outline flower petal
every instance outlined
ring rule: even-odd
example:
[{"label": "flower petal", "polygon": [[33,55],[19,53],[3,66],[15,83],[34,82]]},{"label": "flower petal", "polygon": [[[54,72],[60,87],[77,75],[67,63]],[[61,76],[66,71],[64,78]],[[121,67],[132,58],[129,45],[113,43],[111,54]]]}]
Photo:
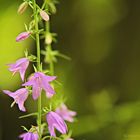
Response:
[{"label": "flower petal", "polygon": [[25,69],[20,69],[19,73],[20,71],[20,75],[23,82],[24,81],[25,71]]},{"label": "flower petal", "polygon": [[72,122],[74,121],[74,118],[73,118],[77,113],[74,111],[69,110],[65,104],[63,103],[57,108],[56,108],[55,112],[59,114],[63,119],[67,121]]},{"label": "flower petal", "polygon": [[48,81],[49,82],[50,82],[56,79],[56,76],[49,76],[45,75],[44,80]]},{"label": "flower petal", "polygon": [[46,96],[48,91],[49,94],[55,94],[55,91],[54,90],[49,83],[45,82],[43,82],[43,87],[46,92]]},{"label": "flower petal", "polygon": [[56,137],[55,131],[53,126],[48,126],[48,131],[49,129],[50,134],[52,137]]},{"label": "flower petal", "polygon": [[18,94],[19,94],[17,102],[18,105],[20,110],[22,111],[26,111],[25,107],[24,106],[24,102],[27,100],[28,96],[28,90],[24,88],[23,88],[19,90],[18,89]]},{"label": "flower petal", "polygon": [[26,58],[22,58],[18,60],[17,59],[16,63],[10,64],[8,64],[9,68],[9,71],[13,72],[13,75],[18,72],[19,72],[21,77],[22,81],[24,81],[24,76],[27,68],[29,64],[29,60]]},{"label": "flower petal", "polygon": [[41,88],[37,85],[33,85],[32,94],[33,99],[35,100],[39,97],[41,92]]},{"label": "flower petal", "polygon": [[38,140],[38,138],[39,138],[37,133],[27,132],[22,134],[18,137],[21,138],[24,140]]},{"label": "flower petal", "polygon": [[8,90],[3,90],[3,92],[13,98],[15,98],[16,94],[15,96],[15,93]]},{"label": "flower petal", "polygon": [[25,102],[28,96],[28,90],[26,88],[22,88],[14,92],[12,92],[8,90],[3,90],[3,92],[13,98],[16,103],[17,103],[20,110],[22,111],[26,111],[24,106],[24,102]]},{"label": "flower petal", "polygon": [[48,113],[46,118],[48,123],[48,125],[50,128],[48,129],[51,129],[50,133],[53,133],[51,132],[53,127],[55,127],[60,133],[65,134],[66,134],[67,130],[67,126],[62,118],[56,113],[51,111],[51,112]]}]

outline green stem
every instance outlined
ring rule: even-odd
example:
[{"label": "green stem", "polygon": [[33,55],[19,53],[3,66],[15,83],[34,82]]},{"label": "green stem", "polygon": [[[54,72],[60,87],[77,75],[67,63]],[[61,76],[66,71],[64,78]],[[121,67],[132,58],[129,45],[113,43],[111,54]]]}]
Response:
[{"label": "green stem", "polygon": [[[54,66],[53,59],[50,53],[50,59],[51,57],[50,62],[50,71],[51,75],[54,75]],[[46,46],[49,47],[49,51],[51,54],[52,50],[52,46],[50,45]]]},{"label": "green stem", "polygon": [[[53,59],[51,57],[50,63],[50,71],[51,75],[54,75],[54,66]],[[50,33],[50,22],[48,22],[50,21],[46,22],[46,33]],[[46,46],[49,47],[49,52],[51,53],[52,52],[52,48],[51,44]],[[51,54],[49,55],[51,56]]]},{"label": "green stem", "polygon": [[[37,70],[40,71],[40,45],[39,32],[38,21],[38,17],[37,13],[38,15],[37,11],[36,0],[33,0],[33,8],[34,6],[33,10],[34,14],[35,26],[36,36],[36,40],[37,54]],[[42,107],[41,98],[41,93],[38,99],[38,118],[37,119],[39,130],[38,134],[39,132],[39,140],[41,140],[41,136],[42,138],[41,133],[41,111]]]},{"label": "green stem", "polygon": [[49,33],[50,31],[50,22],[48,20],[46,23],[46,32]]}]

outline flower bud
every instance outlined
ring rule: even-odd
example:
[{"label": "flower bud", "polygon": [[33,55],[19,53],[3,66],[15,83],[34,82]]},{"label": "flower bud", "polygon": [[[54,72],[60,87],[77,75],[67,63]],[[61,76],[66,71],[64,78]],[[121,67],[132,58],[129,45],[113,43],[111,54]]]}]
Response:
[{"label": "flower bud", "polygon": [[17,12],[19,13],[17,14],[23,14],[27,8],[28,7],[28,3],[27,2],[23,2],[19,7]]},{"label": "flower bud", "polygon": [[40,12],[40,16],[41,16],[43,20],[48,21],[49,21],[49,16],[45,11],[41,10]]},{"label": "flower bud", "polygon": [[48,45],[52,43],[52,35],[49,33],[47,33],[45,39],[45,43]]},{"label": "flower bud", "polygon": [[16,38],[16,42],[18,42],[22,41],[26,39],[30,36],[31,33],[29,32],[23,32],[19,34]]}]

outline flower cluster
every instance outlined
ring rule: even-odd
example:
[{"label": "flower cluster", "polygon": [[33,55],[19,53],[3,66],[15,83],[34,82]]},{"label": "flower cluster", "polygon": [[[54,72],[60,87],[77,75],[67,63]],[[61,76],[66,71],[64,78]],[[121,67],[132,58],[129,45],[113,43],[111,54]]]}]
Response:
[{"label": "flower cluster", "polygon": [[[31,0],[24,0],[24,2],[19,6],[18,13],[20,14],[24,13],[28,6],[30,6],[33,10],[34,17],[33,21],[29,24],[29,28],[28,30],[26,26],[26,31],[23,32],[19,34],[16,38],[16,42],[19,42],[24,40],[35,35],[35,37],[37,48],[37,56],[33,58],[33,55],[29,56],[27,52],[24,58],[22,58],[18,59],[15,63],[8,64],[8,68],[10,72],[12,72],[13,77],[16,73],[19,73],[21,78],[22,83],[21,88],[13,92],[8,90],[3,90],[4,93],[9,96],[13,98],[14,102],[13,100],[12,106],[16,103],[18,106],[19,110],[25,112],[26,110],[25,105],[24,105],[29,96],[32,95],[33,100],[38,100],[39,108],[38,107],[37,121],[38,123],[36,127],[32,126],[30,130],[24,129],[28,132],[23,133],[18,137],[24,140],[40,140],[45,139],[45,137],[43,138],[44,134],[42,130],[42,126],[44,128],[43,129],[47,127],[50,134],[50,140],[52,137],[56,137],[56,130],[63,134],[62,139],[65,140],[73,140],[68,134],[67,136],[68,130],[68,128],[65,121],[72,122],[70,123],[74,122],[74,117],[77,113],[74,111],[69,110],[66,105],[62,102],[60,106],[56,107],[53,109],[49,109],[45,112],[46,116],[46,121],[44,126],[41,119],[44,112],[41,110],[43,110],[41,102],[41,97],[42,91],[44,91],[48,99],[52,98],[56,92],[53,83],[56,79],[56,76],[54,76],[52,66],[53,61],[55,60],[55,56],[58,55],[58,51],[52,51],[51,47],[50,47],[53,40],[53,38],[54,34],[52,34],[48,31],[47,30],[44,36],[46,36],[45,41],[48,46],[47,53],[47,57],[50,63],[50,72],[47,76],[45,72],[44,72],[42,68],[42,64],[40,61],[40,50],[39,33],[41,32],[38,27],[38,23],[40,19],[44,20],[45,22],[49,22],[50,17],[47,13],[43,8],[47,4],[49,5],[49,3],[44,2],[43,6],[40,9],[35,0],[29,1]],[[35,71],[30,76],[26,78],[26,72],[29,66],[32,62],[36,62],[37,67],[33,66]],[[35,61],[32,60],[35,59]],[[49,34],[49,39],[48,37]]]},{"label": "flower cluster", "polygon": [[[50,84],[51,81],[55,80],[56,76],[50,76],[43,74],[45,73],[39,72],[35,72],[29,79],[28,81],[21,85],[27,87],[16,90],[18,91],[12,92],[7,90],[3,90],[4,93],[8,95],[14,99],[14,102],[18,104],[19,108],[21,111],[25,111],[24,103],[26,100],[28,96],[28,86],[32,86],[32,95],[34,100],[38,99],[38,98],[40,95],[42,89],[44,89],[46,92],[46,96],[50,98],[51,97],[52,97],[55,92],[53,88]],[[19,72],[22,80],[24,81],[24,76],[27,68],[29,64],[29,60],[25,58],[22,58],[18,60],[17,59],[16,63],[8,64],[9,68],[9,70],[13,72],[13,74]]]}]

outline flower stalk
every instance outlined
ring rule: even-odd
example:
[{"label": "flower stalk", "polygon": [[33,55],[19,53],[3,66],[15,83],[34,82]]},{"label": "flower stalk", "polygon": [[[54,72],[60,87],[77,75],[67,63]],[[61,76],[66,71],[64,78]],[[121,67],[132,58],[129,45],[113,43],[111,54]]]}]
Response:
[{"label": "flower stalk", "polygon": [[[54,75],[54,63],[57,62],[57,57],[66,58],[64,59],[69,59],[68,57],[62,54],[57,50],[52,50],[52,42],[55,42],[55,38],[56,34],[55,33],[51,33],[50,28],[50,16],[47,14],[54,14],[56,11],[55,3],[56,5],[57,0],[45,0],[41,8],[37,5],[36,0],[23,0],[23,3],[19,6],[18,13],[22,14],[29,6],[33,11],[33,20],[29,24],[29,26],[25,24],[25,31],[19,34],[16,38],[16,42],[23,41],[31,37],[35,40],[36,46],[36,50],[37,56],[31,55],[30,56],[27,50],[25,52],[25,57],[19,59],[14,63],[8,64],[9,70],[13,73],[13,77],[17,73],[19,73],[23,84],[21,84],[22,88],[19,89],[14,92],[9,90],[3,90],[4,93],[14,99],[14,101],[11,106],[12,108],[16,103],[18,106],[20,111],[26,112],[26,107],[24,106],[26,99],[27,101],[28,96],[32,95],[33,100],[37,100],[37,111],[32,113],[21,116],[19,119],[33,116],[37,116],[37,122],[36,126],[32,125],[30,129],[28,129],[24,126],[22,126],[25,132],[18,137],[24,140],[43,140],[47,139],[64,140],[72,140],[70,137],[71,133],[68,134],[68,129],[67,125],[65,121],[74,122],[74,118],[76,114],[76,112],[69,110],[62,100],[59,107],[59,99],[55,99],[55,103],[51,99],[48,106],[42,108],[42,98],[43,90],[49,100],[51,98],[56,95],[55,87],[52,82],[58,77]],[[26,71],[31,62],[36,62],[36,66],[32,65],[35,71],[26,80]],[[41,62],[41,53],[46,56],[44,62],[49,63],[49,68],[43,70],[43,62]],[[40,46],[40,36],[45,40],[45,50],[41,50]],[[46,121],[43,123],[42,116],[46,115]],[[56,130],[63,134],[58,137],[57,136]],[[39,26],[40,24],[45,22],[43,27]],[[56,102],[57,106],[54,106]],[[58,83],[60,82],[55,82]]]},{"label": "flower stalk", "polygon": [[[35,30],[36,34],[35,32],[36,40],[37,54],[37,70],[40,71],[41,71],[40,66],[40,43],[39,34],[38,19],[37,13],[36,0],[33,0],[33,10],[34,16],[35,26]],[[38,120],[37,121],[39,129],[38,132],[39,136],[39,140],[41,140],[41,136],[42,138],[41,133],[41,121],[42,123],[41,116],[42,116],[41,111],[42,107],[41,94],[40,95],[38,99]]]},{"label": "flower stalk", "polygon": [[[46,47],[48,48],[48,53],[49,51],[48,55],[50,56],[50,62],[49,63],[50,67],[50,71],[51,75],[54,75],[54,65],[52,56],[51,52],[52,54],[52,44],[51,46],[52,41],[49,45],[48,43]],[[51,34],[50,31],[50,21],[46,22],[46,34]],[[48,6],[45,7],[48,8]]]}]

